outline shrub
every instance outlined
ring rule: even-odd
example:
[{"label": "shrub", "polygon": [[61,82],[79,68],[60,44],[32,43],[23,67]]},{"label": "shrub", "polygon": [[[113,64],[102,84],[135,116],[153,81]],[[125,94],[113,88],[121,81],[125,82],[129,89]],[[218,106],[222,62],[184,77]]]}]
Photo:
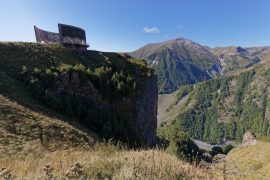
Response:
[{"label": "shrub", "polygon": [[219,146],[214,146],[214,148],[213,146],[210,152],[210,153],[212,156],[213,157],[218,154],[224,154],[224,153],[221,147]]},{"label": "shrub", "polygon": [[174,154],[179,158],[185,160],[193,161],[201,158],[201,151],[198,146],[194,143],[194,141],[190,139],[187,133],[185,133],[177,128],[166,126],[163,130],[159,131],[159,134],[161,139],[164,138],[170,141],[167,149],[170,153]]},{"label": "shrub", "polygon": [[225,146],[223,151],[225,155],[226,153],[226,155],[235,147],[233,145],[229,144]]},{"label": "shrub", "polygon": [[35,67],[33,71],[33,74],[38,75],[41,73],[41,69],[40,69],[36,67]]},{"label": "shrub", "polygon": [[28,69],[24,64],[21,69],[21,73],[24,74],[28,72]]},{"label": "shrub", "polygon": [[83,64],[78,64],[74,66],[73,69],[78,72],[85,72],[86,68]]},{"label": "shrub", "polygon": [[147,66],[147,64],[145,60],[141,59],[134,58],[130,58],[129,61],[132,63],[136,64],[140,66]]}]

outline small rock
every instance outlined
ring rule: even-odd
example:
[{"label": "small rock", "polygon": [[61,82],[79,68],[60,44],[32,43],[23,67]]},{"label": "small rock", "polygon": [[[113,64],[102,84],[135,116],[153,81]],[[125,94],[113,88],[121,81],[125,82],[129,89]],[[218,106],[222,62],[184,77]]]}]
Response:
[{"label": "small rock", "polygon": [[225,160],[226,156],[227,155],[221,154],[216,154],[218,155],[214,156],[213,161],[215,163],[221,163],[227,161]]}]

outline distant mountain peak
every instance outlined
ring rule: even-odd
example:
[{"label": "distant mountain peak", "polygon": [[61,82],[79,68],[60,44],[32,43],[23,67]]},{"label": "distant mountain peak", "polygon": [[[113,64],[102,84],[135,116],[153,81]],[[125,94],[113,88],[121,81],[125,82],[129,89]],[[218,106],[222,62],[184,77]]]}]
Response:
[{"label": "distant mountain peak", "polygon": [[220,73],[221,69],[220,63],[218,59],[208,50],[210,49],[191,40],[184,38],[178,38],[159,43],[154,43],[148,44],[129,54],[134,57],[145,59],[149,65],[155,69],[158,76],[158,84],[160,93],[169,93],[177,89],[180,85],[187,84],[192,84],[201,81],[205,80],[210,79],[215,75]]}]

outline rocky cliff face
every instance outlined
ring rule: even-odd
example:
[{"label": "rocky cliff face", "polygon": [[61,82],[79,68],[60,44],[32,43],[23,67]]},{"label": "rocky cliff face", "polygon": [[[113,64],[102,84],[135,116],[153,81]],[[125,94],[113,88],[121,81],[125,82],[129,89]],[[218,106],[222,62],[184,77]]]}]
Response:
[{"label": "rocky cliff face", "polygon": [[157,119],[157,107],[158,95],[157,78],[158,77],[154,76],[153,77],[149,79],[145,86],[144,91],[139,94],[139,97],[136,103],[136,109],[138,113],[137,120],[139,126],[142,132],[143,137],[143,141],[148,145],[154,145],[156,141],[156,137]]},{"label": "rocky cliff face", "polygon": [[[133,140],[137,142],[139,140],[143,144],[147,146],[151,146],[155,144],[156,140],[157,116],[157,102],[158,96],[157,79],[154,74],[145,79],[135,96],[118,99],[114,101],[108,101],[103,99],[102,96],[90,81],[82,82],[79,73],[75,72],[68,73],[62,73],[56,87],[54,88],[45,90],[45,97],[49,104],[52,98],[67,99],[71,106],[86,106],[98,112],[108,114],[109,118],[117,118],[114,122],[124,124],[119,127],[126,129],[113,130],[111,135],[105,135],[106,138],[115,138],[117,134],[120,138],[128,141]],[[87,114],[87,110],[82,110],[82,114],[86,113],[84,118],[87,118],[82,122],[86,125],[93,124],[89,118],[98,118],[98,115],[93,115]],[[105,128],[111,128],[107,126],[115,126],[112,124],[107,125],[107,121],[99,125],[107,131],[111,131]],[[127,131],[128,139],[121,133]],[[80,115],[76,109],[72,111],[76,115]],[[103,134],[107,132],[98,132],[98,130],[92,130],[99,134],[99,133]],[[63,107],[67,107],[66,103]],[[69,99],[71,95],[72,99]],[[121,119],[120,123],[118,119]]]},{"label": "rocky cliff face", "polygon": [[[75,100],[75,102],[78,101],[82,104],[94,107],[98,111],[108,111],[112,113],[112,115],[129,122],[122,128],[128,128],[130,134],[136,134],[143,144],[147,146],[151,146],[155,144],[156,140],[157,116],[157,101],[158,97],[157,78],[153,73],[141,84],[143,87],[139,89],[135,96],[131,97],[126,97],[110,102],[103,100],[101,96],[98,91],[90,81],[87,81],[85,85],[82,85],[82,81],[78,73],[74,72],[70,73],[63,73],[59,82],[58,87],[50,92],[48,90],[46,96],[49,97],[51,96],[63,98],[66,94],[72,95]],[[126,130],[120,129],[121,132]]]},{"label": "rocky cliff face", "polygon": [[207,69],[206,71],[211,77],[212,78],[220,74],[222,74],[222,66],[219,64],[214,64],[210,67],[212,68]]}]

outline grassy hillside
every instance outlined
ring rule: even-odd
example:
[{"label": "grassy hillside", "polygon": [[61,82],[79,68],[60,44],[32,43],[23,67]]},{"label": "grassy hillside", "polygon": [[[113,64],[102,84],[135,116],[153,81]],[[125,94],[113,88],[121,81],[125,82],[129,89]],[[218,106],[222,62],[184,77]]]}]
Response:
[{"label": "grassy hillside", "polygon": [[[1,173],[7,170],[12,179],[42,179],[52,177],[57,179],[68,178],[72,178],[111,179],[188,179],[209,178],[205,169],[200,169],[181,160],[163,150],[156,149],[150,150],[139,149],[137,150],[129,149],[120,143],[117,146],[110,143],[104,143],[94,134],[81,127],[71,121],[67,123],[67,117],[63,117],[53,112],[49,113],[41,110],[34,110],[19,104],[1,95],[0,98],[0,158],[0,176],[3,177]],[[51,172],[43,169],[48,165],[53,168]],[[79,164],[79,169],[75,164]]]},{"label": "grassy hillside", "polygon": [[212,80],[196,84],[195,86],[186,85],[179,88],[176,100],[168,107],[168,111],[172,110],[176,111],[175,106],[188,96],[187,100],[181,105],[177,107],[178,111],[178,115],[172,123],[173,126],[179,127],[190,134],[193,138],[213,143],[219,143],[226,139],[235,139],[240,140],[243,134],[248,130],[256,133],[258,137],[270,136],[270,125],[269,121],[270,103],[270,74],[269,63],[267,62],[231,76],[226,76]]},{"label": "grassy hillside", "polygon": [[[166,150],[157,148],[149,149],[136,148],[132,149],[129,145],[137,147],[141,144],[140,129],[134,120],[137,115],[134,110],[142,111],[138,108],[148,109],[148,104],[144,101],[151,102],[152,96],[148,95],[158,91],[145,91],[146,86],[156,81],[152,70],[147,68],[145,62],[122,54],[91,51],[83,52],[70,50],[56,46],[50,46],[28,43],[0,43],[0,172],[0,176],[13,179],[110,179],[216,179],[223,178],[222,171],[215,168],[211,169],[187,163],[190,158],[197,160],[202,152],[182,130],[188,132],[192,137],[210,142],[220,142],[223,138],[240,139],[246,130],[252,130],[262,137],[270,135],[269,84],[269,61],[265,58],[264,64],[227,77],[223,77],[194,85],[181,86],[177,92],[170,96],[170,101],[162,100],[165,104],[161,111],[166,113],[164,117],[176,117],[166,120],[159,125],[164,126],[166,122],[171,123],[174,128],[166,130],[163,138],[169,137],[170,143],[164,139],[160,139]],[[267,166],[268,144],[261,142],[256,145],[259,149],[248,147],[249,150],[237,148],[228,155],[230,164],[236,166],[238,174],[232,177],[257,177],[253,173],[262,173],[262,178],[268,176]],[[141,124],[150,132],[151,122]],[[151,114],[153,111],[148,110],[140,116]],[[261,154],[258,159],[254,154]],[[242,155],[247,153],[249,157]]]},{"label": "grassy hillside", "polygon": [[[236,148],[229,152],[229,153],[226,158],[225,169],[226,175],[228,179],[245,179],[256,180],[258,179],[265,180],[269,179],[270,175],[269,167],[270,153],[270,143],[268,142],[259,141],[256,145],[252,145],[247,147],[240,147]],[[213,168],[213,171],[215,171],[215,174],[221,176],[221,177],[225,175],[222,172],[224,167],[224,163],[218,163],[220,164],[216,164]]]},{"label": "grassy hillside", "polygon": [[93,147],[99,139],[95,134],[83,128],[76,124],[71,121],[68,124],[66,119],[67,119],[52,113],[48,113],[45,111],[36,111],[29,108],[21,105],[16,102],[9,99],[1,95],[0,96],[0,156],[14,155],[15,153],[23,151],[31,151],[34,149],[37,151],[41,149],[45,149],[49,151],[64,149],[72,147],[77,147],[86,148]]},{"label": "grassy hillside", "polygon": [[268,46],[264,46],[260,47],[254,47],[246,48],[246,49],[251,55],[256,56],[257,56],[263,61],[265,60],[266,56],[269,56],[270,52],[270,47]]},{"label": "grassy hillside", "polygon": [[254,146],[250,146],[246,148],[239,148],[235,149],[229,153],[228,157],[228,161],[234,163],[237,168],[242,172],[243,172],[244,177],[248,177],[251,179],[266,179],[270,177],[269,167],[270,155],[270,143],[268,142],[260,142]]},{"label": "grassy hillside", "polygon": [[[122,54],[91,51],[82,52],[66,49],[59,46],[35,44],[31,43],[0,43],[0,94],[5,98],[7,98],[22,106],[38,112],[53,116],[60,117],[61,120],[75,124],[96,133],[99,137],[108,139],[115,138],[122,141],[136,143],[142,143],[141,133],[135,120],[136,114],[134,102],[143,92],[145,85],[153,76],[153,72],[149,69],[141,62]],[[3,118],[8,118],[8,113]]]}]

